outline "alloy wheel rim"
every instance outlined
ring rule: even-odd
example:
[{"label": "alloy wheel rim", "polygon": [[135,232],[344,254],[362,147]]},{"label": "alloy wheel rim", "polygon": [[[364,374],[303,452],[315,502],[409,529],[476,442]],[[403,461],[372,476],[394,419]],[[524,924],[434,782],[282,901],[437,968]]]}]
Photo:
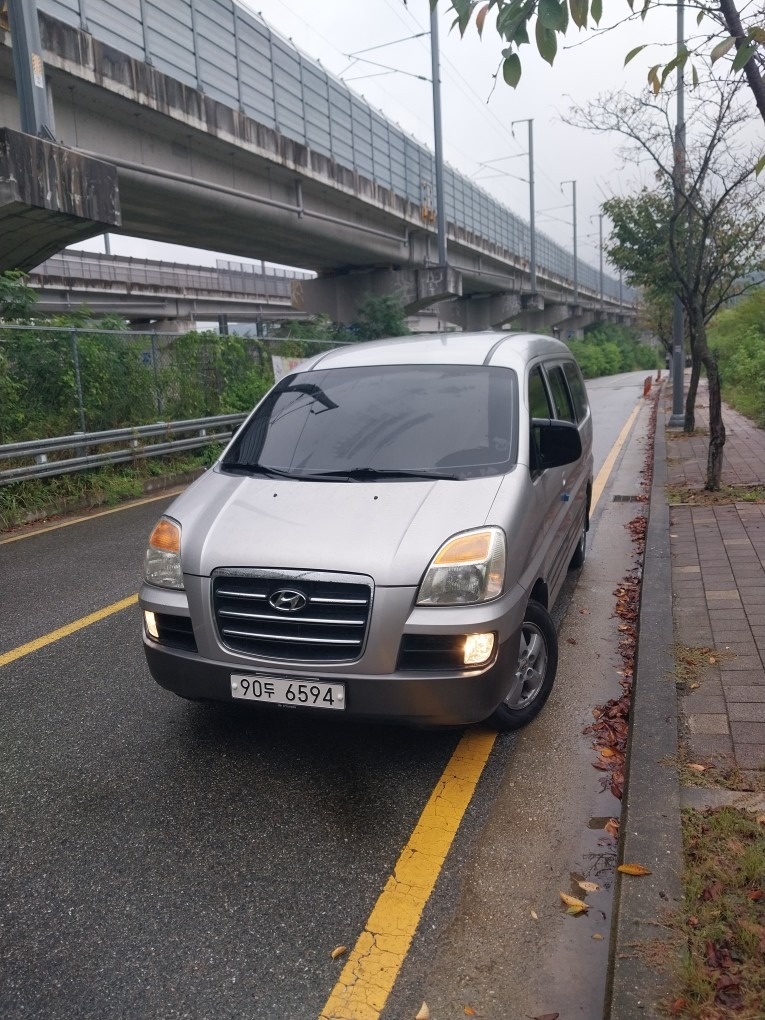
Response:
[{"label": "alloy wheel rim", "polygon": [[520,681],[520,689],[515,702],[506,702],[511,709],[522,709],[528,706],[538,695],[543,685],[546,673],[547,659],[547,645],[542,631],[534,624],[528,622],[523,625],[519,650],[518,664],[515,675],[516,681]]}]

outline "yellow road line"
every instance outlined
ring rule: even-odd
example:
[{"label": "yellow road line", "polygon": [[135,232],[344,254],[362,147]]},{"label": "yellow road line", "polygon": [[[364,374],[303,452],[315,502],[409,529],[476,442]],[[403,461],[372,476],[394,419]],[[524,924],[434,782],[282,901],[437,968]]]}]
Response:
[{"label": "yellow road line", "polygon": [[388,880],[320,1015],[320,1020],[377,1020],[390,993],[413,938],[420,918],[497,737],[496,733],[475,728],[465,732],[430,797],[411,836],[399,857],[392,874]]},{"label": "yellow road line", "polygon": [[88,615],[47,634],[0,655],[0,668],[10,663],[110,616],[128,607],[136,604],[138,600],[137,593]]},{"label": "yellow road line", "polygon": [[594,510],[602,494],[619,453],[626,441],[629,433],[642,405],[637,404],[623,427],[594,482],[591,505],[591,512]]},{"label": "yellow road line", "polygon": [[30,538],[56,530],[92,520],[100,517],[120,512],[163,499],[169,499],[180,490],[177,486],[172,489],[165,490],[162,494],[130,501],[120,506],[78,517],[61,522],[27,531],[23,533],[0,539],[0,545],[7,544]]}]

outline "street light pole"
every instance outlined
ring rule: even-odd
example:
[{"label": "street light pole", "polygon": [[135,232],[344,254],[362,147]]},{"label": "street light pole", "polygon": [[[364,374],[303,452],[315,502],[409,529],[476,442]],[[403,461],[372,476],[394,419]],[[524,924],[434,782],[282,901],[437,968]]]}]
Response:
[{"label": "street light pole", "polygon": [[528,123],[529,189],[529,199],[530,213],[529,217],[530,229],[530,289],[532,294],[536,294],[537,286],[536,243],[535,216],[535,203],[534,190],[535,186],[534,163],[533,118],[527,118],[511,122],[511,132],[513,126],[518,123]]},{"label": "street light pole", "polygon": [[438,261],[440,266],[447,266],[447,227],[445,213],[443,174],[443,147],[441,109],[439,44],[437,11],[434,7],[431,11],[430,22],[434,131],[434,147],[435,161]]},{"label": "street light pole", "polygon": [[578,305],[578,265],[577,242],[577,205],[576,192],[577,180],[569,180],[561,182],[561,187],[566,184],[572,184],[572,212],[573,234],[573,281],[574,303]]},{"label": "street light pole", "polygon": [[[668,422],[672,428],[684,425],[684,315],[683,304],[676,290],[673,302],[673,348],[672,369],[673,391],[672,414]],[[686,136],[684,106],[684,68],[681,61],[677,69],[677,119],[675,131],[674,163],[673,170],[673,202],[676,221],[681,207],[681,195],[685,174],[685,148]],[[684,0],[678,0],[677,9],[677,50],[679,54],[684,45]]]}]

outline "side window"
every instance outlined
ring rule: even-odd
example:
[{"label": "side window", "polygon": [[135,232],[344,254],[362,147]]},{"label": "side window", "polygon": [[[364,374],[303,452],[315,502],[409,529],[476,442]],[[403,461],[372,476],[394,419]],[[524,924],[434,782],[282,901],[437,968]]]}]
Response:
[{"label": "side window", "polygon": [[578,367],[574,362],[564,362],[563,367],[564,371],[573,400],[576,413],[577,421],[580,422],[586,417],[589,409],[588,399],[584,382]]},{"label": "side window", "polygon": [[555,365],[547,369],[548,380],[557,411],[556,417],[561,421],[576,422],[574,410],[567,383],[561,365]]},{"label": "side window", "polygon": [[[528,382],[528,401],[531,420],[536,418],[549,419],[553,416],[546,385],[540,368],[536,367],[530,372]],[[538,430],[532,428],[530,435],[530,468],[532,476],[536,476],[541,470],[541,458],[539,450]]]},{"label": "side window", "polygon": [[528,384],[528,400],[531,418],[543,418],[547,419],[553,417],[543,377],[540,368],[537,367],[530,372]]}]

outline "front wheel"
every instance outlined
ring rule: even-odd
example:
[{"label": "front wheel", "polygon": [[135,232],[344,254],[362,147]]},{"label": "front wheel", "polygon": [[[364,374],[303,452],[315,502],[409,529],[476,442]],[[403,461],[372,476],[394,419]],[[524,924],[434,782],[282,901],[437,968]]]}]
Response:
[{"label": "front wheel", "polygon": [[541,711],[551,692],[557,671],[558,651],[557,635],[550,613],[539,603],[531,599],[527,606],[521,632],[518,661],[511,690],[505,699],[495,710],[490,721],[500,731],[516,730],[526,725]]}]

